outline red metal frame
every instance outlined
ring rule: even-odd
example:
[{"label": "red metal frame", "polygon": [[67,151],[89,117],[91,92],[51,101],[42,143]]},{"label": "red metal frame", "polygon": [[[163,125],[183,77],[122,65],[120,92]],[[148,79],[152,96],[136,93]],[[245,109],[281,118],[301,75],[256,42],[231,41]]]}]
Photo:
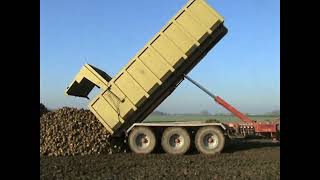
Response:
[{"label": "red metal frame", "polygon": [[218,96],[216,96],[215,99],[216,102],[228,110],[232,113],[237,117],[241,119],[243,121],[247,123],[254,123],[254,121],[247,117],[242,113],[240,112],[236,109],[221,98]]},{"label": "red metal frame", "polygon": [[[256,132],[261,133],[265,132],[272,133],[277,132],[277,125],[278,121],[275,123],[258,123],[246,116],[228,103],[218,96],[215,96],[215,101],[222,106],[232,113],[237,117],[243,121],[243,122],[248,123],[248,127],[250,125],[254,127],[255,131]],[[240,124],[238,123],[225,123],[228,124],[230,126],[236,125],[236,126]]]},{"label": "red metal frame", "polygon": [[266,123],[258,123],[255,121],[246,116],[228,103],[218,96],[216,96],[209,91],[198,83],[186,75],[183,76],[187,79],[206,93],[211,97],[219,104],[225,108],[229,111],[234,115],[246,123],[245,125],[238,123],[224,123],[230,127],[234,127],[236,128],[240,126],[246,128],[250,128],[252,129],[254,127],[255,132],[260,133],[269,133],[274,134],[272,133],[277,132],[277,124],[280,123],[280,119],[279,118],[276,122],[270,123],[264,122]]}]

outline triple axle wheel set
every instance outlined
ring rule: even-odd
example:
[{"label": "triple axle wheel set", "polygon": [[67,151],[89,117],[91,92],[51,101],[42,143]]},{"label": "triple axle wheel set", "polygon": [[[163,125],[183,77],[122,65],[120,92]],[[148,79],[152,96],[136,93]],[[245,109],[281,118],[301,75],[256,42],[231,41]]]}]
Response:
[{"label": "triple axle wheel set", "polygon": [[[218,127],[214,126],[204,126],[196,130],[183,127],[169,127],[162,129],[162,132],[157,132],[158,128],[144,127],[135,127],[130,133],[128,139],[128,143],[130,148],[134,153],[141,154],[147,154],[152,152],[159,143],[164,151],[169,154],[176,154],[174,155],[184,154],[188,151],[193,143],[198,151],[203,154],[209,155],[213,155],[221,152],[224,147],[225,141],[225,137],[222,130]],[[191,133],[195,131],[195,134]]]}]

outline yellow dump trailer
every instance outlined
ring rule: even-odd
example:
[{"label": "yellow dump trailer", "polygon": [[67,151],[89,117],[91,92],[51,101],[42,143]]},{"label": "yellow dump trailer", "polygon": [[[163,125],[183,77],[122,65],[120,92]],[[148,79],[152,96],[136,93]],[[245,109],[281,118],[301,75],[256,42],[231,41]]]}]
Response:
[{"label": "yellow dump trailer", "polygon": [[181,9],[115,76],[111,78],[110,76],[101,70],[89,64],[84,65],[80,71],[66,91],[67,95],[82,97],[87,97],[94,86],[100,87],[100,92],[89,104],[89,109],[99,120],[111,134],[118,135],[130,128],[132,124],[141,122],[169,95],[170,95],[183,79],[185,74],[187,74],[228,31],[223,25],[224,19],[218,13],[203,0],[190,0]]}]

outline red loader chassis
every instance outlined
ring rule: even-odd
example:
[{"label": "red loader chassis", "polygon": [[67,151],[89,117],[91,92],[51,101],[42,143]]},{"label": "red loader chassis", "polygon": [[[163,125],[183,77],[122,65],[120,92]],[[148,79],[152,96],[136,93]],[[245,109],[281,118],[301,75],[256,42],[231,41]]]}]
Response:
[{"label": "red loader chassis", "polygon": [[270,137],[274,139],[275,140],[280,140],[279,134],[280,132],[280,118],[277,119],[273,122],[257,122],[253,120],[246,116],[228,103],[218,96],[214,95],[202,86],[193,80],[189,77],[185,75],[183,76],[187,79],[206,93],[215,100],[218,104],[222,106],[230,112],[235,116],[239,118],[243,123],[234,122],[230,123],[222,123],[224,124],[228,127],[228,131],[227,132],[229,137],[235,138],[236,137],[242,138],[249,136],[259,136]]}]

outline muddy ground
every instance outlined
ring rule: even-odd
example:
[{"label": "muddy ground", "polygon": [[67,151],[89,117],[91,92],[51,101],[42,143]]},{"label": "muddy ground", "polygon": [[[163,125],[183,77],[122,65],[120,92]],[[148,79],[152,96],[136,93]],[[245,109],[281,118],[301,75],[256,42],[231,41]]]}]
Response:
[{"label": "muddy ground", "polygon": [[207,156],[199,154],[193,150],[186,155],[180,156],[169,155],[159,151],[155,153],[147,155],[139,155],[131,153],[121,153],[108,155],[106,154],[95,155],[56,157],[42,156],[40,162],[41,179],[154,179],[245,179],[280,179],[280,143],[272,143],[270,140],[249,140],[245,141],[234,141],[227,144],[223,152],[216,156]]}]

